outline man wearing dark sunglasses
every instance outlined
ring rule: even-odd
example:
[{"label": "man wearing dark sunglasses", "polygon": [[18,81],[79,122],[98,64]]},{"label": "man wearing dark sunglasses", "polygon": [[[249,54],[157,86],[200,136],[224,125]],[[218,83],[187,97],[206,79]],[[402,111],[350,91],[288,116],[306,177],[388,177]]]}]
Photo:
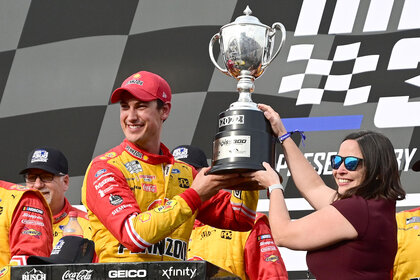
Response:
[{"label": "man wearing dark sunglasses", "polygon": [[26,167],[19,173],[24,175],[25,182],[28,187],[39,190],[43,195],[50,207],[53,215],[53,232],[54,238],[53,247],[62,237],[62,228],[68,223],[69,219],[68,215],[70,211],[74,211],[78,212],[78,221],[84,231],[84,238],[91,239],[91,232],[86,212],[72,206],[64,195],[69,186],[68,163],[67,159],[60,150],[50,147],[44,147],[42,148],[36,148],[29,153]]},{"label": "man wearing dark sunglasses", "polygon": [[[396,214],[396,218],[398,226],[398,250],[394,261],[393,280],[416,279],[420,279],[420,207],[415,208],[400,212]],[[420,172],[420,159],[412,165],[412,170],[416,172]]]}]

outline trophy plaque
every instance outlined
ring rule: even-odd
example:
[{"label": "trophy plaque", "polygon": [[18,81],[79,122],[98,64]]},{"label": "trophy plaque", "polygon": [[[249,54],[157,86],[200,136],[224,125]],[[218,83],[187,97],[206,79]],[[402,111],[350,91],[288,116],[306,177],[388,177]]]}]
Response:
[{"label": "trophy plaque", "polygon": [[[235,21],[221,27],[220,31],[211,38],[209,45],[209,53],[211,60],[218,70],[227,75],[236,79],[239,98],[236,102],[232,103],[227,110],[219,114],[218,130],[213,143],[213,151],[212,166],[209,173],[216,174],[249,172],[264,169],[261,162],[265,161],[274,166],[275,158],[275,139],[270,124],[265,118],[263,113],[251,99],[251,93],[255,90],[254,81],[261,76],[266,68],[278,54],[286,38],[286,31],[283,25],[277,22],[270,27],[261,23],[257,18],[251,15],[253,11],[247,6],[242,16],[237,17]],[[213,45],[218,40],[220,47],[220,53],[226,68],[222,68],[216,61],[213,55]],[[275,53],[273,53],[276,30],[281,30],[281,40]]]}]

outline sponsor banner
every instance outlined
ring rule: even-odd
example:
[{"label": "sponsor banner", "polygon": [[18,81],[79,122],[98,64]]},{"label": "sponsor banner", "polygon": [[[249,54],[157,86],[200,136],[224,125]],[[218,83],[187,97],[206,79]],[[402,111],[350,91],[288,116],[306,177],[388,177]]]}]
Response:
[{"label": "sponsor banner", "polygon": [[97,263],[87,264],[48,265],[26,266],[17,266],[11,267],[11,279],[18,280],[47,280],[51,279],[58,280],[100,280],[109,279],[127,280],[140,279],[176,279],[180,280],[195,279],[219,279],[218,276],[228,279],[236,280],[240,278],[224,270],[205,261],[171,261],[167,262],[152,262],[130,263],[113,263],[101,264]]}]

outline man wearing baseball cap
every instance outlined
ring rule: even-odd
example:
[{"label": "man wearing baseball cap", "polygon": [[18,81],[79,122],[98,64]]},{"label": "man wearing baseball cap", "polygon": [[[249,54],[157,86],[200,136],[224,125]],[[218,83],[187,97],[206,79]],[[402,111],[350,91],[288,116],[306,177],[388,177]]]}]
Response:
[{"label": "man wearing baseball cap", "polygon": [[[273,246],[274,242],[271,233],[267,216],[261,213],[257,213],[257,217],[252,230],[243,232],[230,230],[221,229],[208,225],[196,220],[190,238],[187,255],[188,260],[205,260],[239,276],[243,279],[257,279],[261,280],[268,279],[288,279],[287,271],[277,246]],[[175,158],[191,165],[198,170],[208,167],[207,158],[203,150],[195,146],[187,145],[179,145],[171,152]],[[234,191],[235,195],[239,197],[246,192],[238,191]],[[211,231],[211,235],[205,234]],[[206,235],[206,239],[201,237]]]},{"label": "man wearing baseball cap", "polygon": [[208,164],[206,155],[205,155],[204,151],[197,147],[189,145],[181,145],[173,149],[172,153],[175,159],[183,161],[191,165],[198,171],[202,170],[201,169],[209,166]]},{"label": "man wearing baseball cap", "polygon": [[96,252],[100,262],[178,261],[185,260],[188,241],[196,217],[205,222],[224,228],[232,228],[236,230],[249,230],[253,225],[258,198],[258,192],[250,192],[243,198],[235,198],[221,188],[243,181],[238,175],[206,175],[207,167],[199,173],[189,165],[174,159],[168,148],[161,142],[162,124],[170,115],[172,93],[169,84],[159,75],[146,71],[140,71],[129,76],[111,95],[111,103],[120,103],[120,124],[125,137],[122,143],[92,160],[87,170],[82,190],[82,202],[86,206],[93,233],[92,234]]},{"label": "man wearing baseball cap", "polygon": [[[393,279],[395,280],[410,279],[420,279],[420,211],[420,207],[400,212],[396,214],[396,218],[398,227],[398,249],[394,260]],[[412,170],[416,172],[420,172],[420,160],[418,160],[412,165]]]},{"label": "man wearing baseball cap", "polygon": [[26,186],[40,191],[50,206],[53,216],[53,234],[54,238],[53,245],[54,247],[62,237],[62,228],[68,223],[69,219],[68,215],[70,211],[78,211],[78,221],[84,231],[84,237],[91,239],[91,231],[89,227],[89,223],[86,212],[76,208],[71,205],[65,196],[65,192],[67,191],[69,186],[68,163],[67,159],[60,150],[50,147],[41,147],[33,149],[29,154],[26,167],[19,173],[24,175]]}]

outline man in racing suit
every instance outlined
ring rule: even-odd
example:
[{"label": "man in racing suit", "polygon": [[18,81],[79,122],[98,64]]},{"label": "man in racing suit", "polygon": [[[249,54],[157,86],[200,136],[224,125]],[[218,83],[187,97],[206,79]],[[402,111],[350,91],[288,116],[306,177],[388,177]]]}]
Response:
[{"label": "man in racing suit", "polygon": [[[256,280],[275,279],[288,280],[288,274],[278,248],[275,244],[270,230],[268,218],[263,214],[257,212],[257,218],[254,226],[251,231],[243,232],[228,230],[224,230],[206,225],[197,221],[194,226],[194,229],[191,235],[187,254],[188,260],[206,260],[244,279]],[[241,191],[233,191],[237,193]]]},{"label": "man in racing suit", "polygon": [[239,199],[220,189],[245,180],[237,174],[223,175],[205,175],[209,168],[203,170],[198,174],[192,166],[174,159],[167,147],[160,142],[162,124],[168,118],[171,106],[171,89],[164,79],[153,73],[142,71],[130,76],[123,82],[122,86],[114,91],[111,97],[112,104],[120,101],[120,123],[126,139],[118,146],[95,158],[88,167],[82,189],[82,202],[87,208],[95,249],[100,262],[176,261],[185,260],[188,240],[192,230],[195,218],[208,224],[219,227],[245,231],[250,230],[254,222],[259,191],[246,191]]},{"label": "man in racing suit", "polygon": [[0,278],[10,279],[10,265],[26,265],[27,258],[32,255],[49,257],[52,249],[52,229],[51,212],[41,193],[35,190],[31,190],[23,186],[18,185],[0,180]]},{"label": "man in racing suit", "polygon": [[[398,248],[396,256],[395,256],[393,272],[393,280],[414,279],[420,279],[420,207],[411,209],[397,213],[396,217],[398,228]],[[412,170],[417,172],[420,171],[420,160],[414,163]]]},{"label": "man in racing suit", "polygon": [[40,191],[50,206],[53,216],[53,248],[62,237],[63,227],[68,224],[69,218],[68,213],[75,210],[78,214],[78,221],[83,230],[84,238],[91,239],[91,230],[86,212],[72,206],[64,195],[69,187],[68,162],[66,157],[60,150],[50,147],[34,148],[29,154],[26,167],[19,174],[24,174],[26,186]]},{"label": "man in racing suit", "polygon": [[393,280],[414,279],[420,279],[420,207],[419,207],[397,213],[396,216],[398,228],[398,248],[394,263],[393,276]]},{"label": "man in racing suit", "polygon": [[[206,260],[244,279],[257,280],[275,279],[288,280],[288,274],[278,248],[275,244],[272,237],[267,216],[257,212],[257,218],[251,231],[243,232],[221,229],[204,224],[197,220],[195,221],[193,230],[190,237],[187,255],[188,260]],[[189,145],[180,145],[171,152],[177,160],[181,160],[191,165],[197,170],[208,167],[207,158],[204,152],[200,148]],[[234,196],[241,197],[242,191],[234,191]]]}]

